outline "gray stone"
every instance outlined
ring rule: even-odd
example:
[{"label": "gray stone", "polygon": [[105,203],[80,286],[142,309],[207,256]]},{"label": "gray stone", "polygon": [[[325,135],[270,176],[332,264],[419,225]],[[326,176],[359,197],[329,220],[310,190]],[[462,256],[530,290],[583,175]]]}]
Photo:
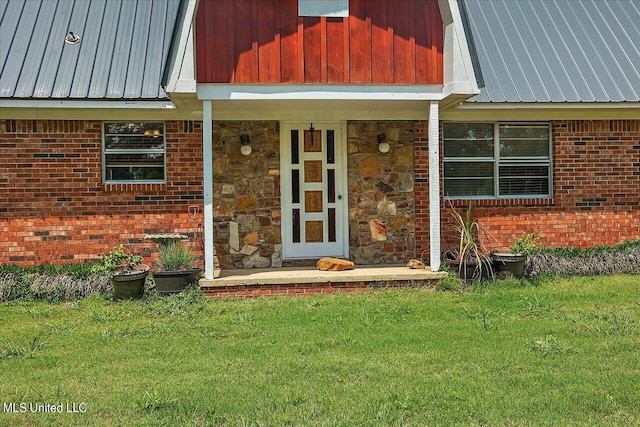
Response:
[{"label": "gray stone", "polygon": [[393,201],[389,201],[386,197],[380,201],[377,205],[377,211],[379,216],[393,216],[397,215],[396,205]]},{"label": "gray stone", "polygon": [[258,250],[258,247],[254,245],[244,245],[240,251],[241,254],[246,255],[250,255],[254,253]]},{"label": "gray stone", "polygon": [[259,252],[257,251],[251,255],[247,257],[242,260],[242,264],[244,268],[268,268],[271,264],[271,260],[268,258],[260,256]]},{"label": "gray stone", "polygon": [[246,232],[251,231],[258,231],[260,228],[260,223],[258,218],[254,215],[239,215],[237,218],[237,223],[238,221],[240,231]]},{"label": "gray stone", "polygon": [[353,252],[353,259],[356,264],[372,264],[374,258],[373,253],[371,248],[367,247],[356,248]]},{"label": "gray stone", "polygon": [[274,251],[271,257],[271,266],[279,268],[282,267],[282,244],[277,244],[273,246]]},{"label": "gray stone", "polygon": [[412,192],[414,189],[414,179],[412,175],[410,174],[402,174],[399,179],[398,188],[399,192],[406,192],[404,193]]},{"label": "gray stone", "polygon": [[238,223],[233,221],[229,223],[229,231],[230,233],[229,242],[231,253],[239,253],[240,249],[239,228]]}]

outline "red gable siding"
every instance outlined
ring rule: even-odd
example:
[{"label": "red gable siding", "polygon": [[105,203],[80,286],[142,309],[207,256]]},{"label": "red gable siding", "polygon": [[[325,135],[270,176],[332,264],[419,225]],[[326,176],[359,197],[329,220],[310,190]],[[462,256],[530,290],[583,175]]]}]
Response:
[{"label": "red gable siding", "polygon": [[443,84],[443,28],[437,0],[350,0],[350,14],[349,18],[299,17],[297,11],[297,0],[201,0],[196,18],[197,81],[201,83],[345,83],[368,84]]}]

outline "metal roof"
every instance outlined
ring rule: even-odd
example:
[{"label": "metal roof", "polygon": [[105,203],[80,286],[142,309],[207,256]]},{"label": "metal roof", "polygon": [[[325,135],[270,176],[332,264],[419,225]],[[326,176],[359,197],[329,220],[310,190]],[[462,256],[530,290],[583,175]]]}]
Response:
[{"label": "metal roof", "polygon": [[640,102],[640,0],[464,0],[485,85],[480,94],[470,100],[478,102]]},{"label": "metal roof", "polygon": [[[0,98],[75,99],[167,99],[160,85],[181,0],[0,0]],[[81,38],[77,44],[66,44],[65,37],[71,32]]]}]

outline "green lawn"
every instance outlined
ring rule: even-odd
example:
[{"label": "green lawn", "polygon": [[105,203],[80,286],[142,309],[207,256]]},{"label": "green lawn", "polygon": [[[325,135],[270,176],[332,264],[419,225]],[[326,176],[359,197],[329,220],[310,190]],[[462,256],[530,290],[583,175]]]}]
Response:
[{"label": "green lawn", "polygon": [[5,410],[8,402],[47,404],[86,410],[82,413],[29,413],[0,413],[0,425],[147,425],[151,426],[216,425],[251,426],[294,425],[530,425],[640,425],[640,275],[563,279],[525,286],[510,282],[495,283],[465,293],[435,292],[422,289],[244,300],[207,300],[194,292],[168,298],[154,298],[133,302],[113,302],[98,297],[61,305],[33,302],[0,303],[0,399]]}]

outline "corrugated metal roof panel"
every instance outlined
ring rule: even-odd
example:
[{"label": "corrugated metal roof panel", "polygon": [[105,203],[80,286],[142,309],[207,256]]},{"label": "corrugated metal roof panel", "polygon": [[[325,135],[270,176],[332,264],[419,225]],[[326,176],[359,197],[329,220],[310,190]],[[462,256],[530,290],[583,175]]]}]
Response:
[{"label": "corrugated metal roof panel", "polygon": [[[0,98],[109,99],[167,99],[161,87],[161,79],[181,0],[0,0]],[[70,31],[82,37],[78,44],[68,44],[63,40]]]},{"label": "corrugated metal roof panel", "polygon": [[465,2],[485,84],[480,94],[470,101],[480,102],[640,102],[640,30],[637,24],[640,20],[640,0],[475,0]]}]

